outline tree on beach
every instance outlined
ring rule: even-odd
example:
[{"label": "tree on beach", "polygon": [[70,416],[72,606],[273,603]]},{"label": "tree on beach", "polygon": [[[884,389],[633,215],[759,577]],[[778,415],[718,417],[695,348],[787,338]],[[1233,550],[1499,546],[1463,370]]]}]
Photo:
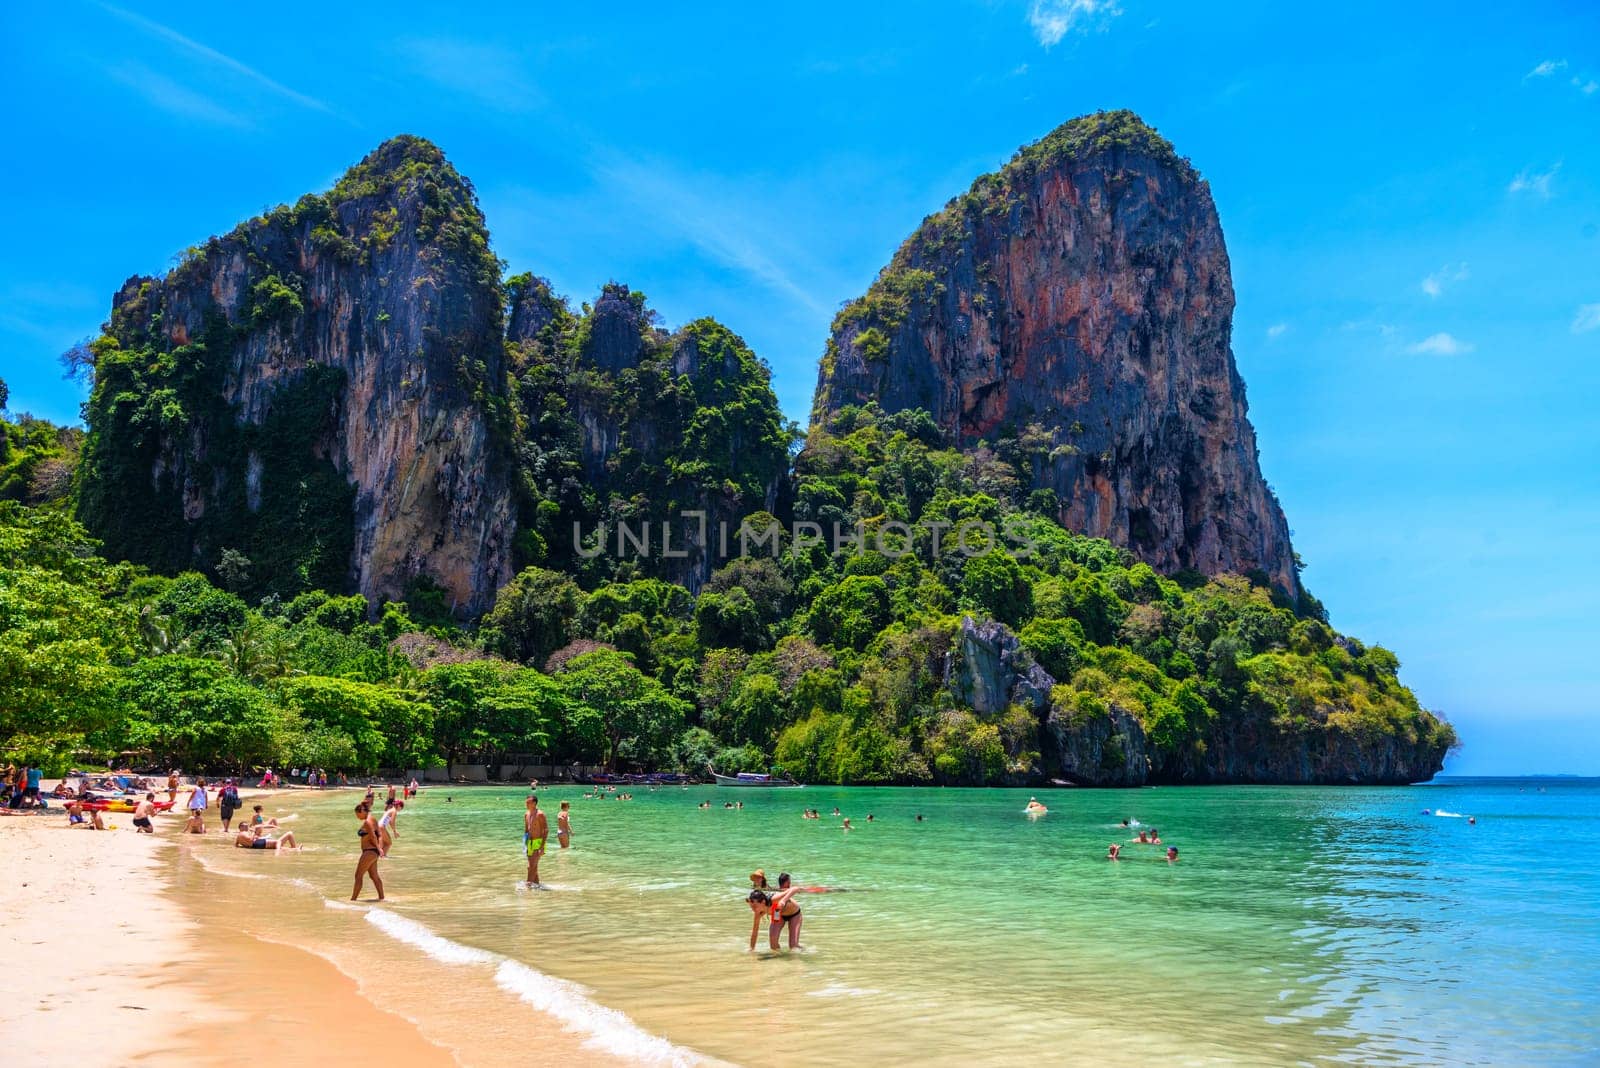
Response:
[{"label": "tree on beach", "polygon": [[599,650],[574,659],[558,679],[572,704],[569,719],[569,731],[574,738],[591,746],[602,743],[606,766],[615,769],[620,746],[625,738],[636,742],[635,755],[651,759],[667,750],[681,730],[690,708],[687,702],[672,696],[655,680],[638,671],[623,653]]}]

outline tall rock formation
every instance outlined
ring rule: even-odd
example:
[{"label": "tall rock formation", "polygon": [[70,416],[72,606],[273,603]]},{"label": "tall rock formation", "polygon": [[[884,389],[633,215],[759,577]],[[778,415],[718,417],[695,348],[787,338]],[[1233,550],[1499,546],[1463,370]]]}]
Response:
[{"label": "tall rock formation", "polygon": [[[669,579],[696,592],[723,562],[721,527],[736,529],[746,515],[775,507],[787,473],[789,431],[770,385],[770,371],[737,335],[717,321],[704,317],[671,332],[660,327],[643,294],[615,282],[607,284],[594,302],[575,314],[542,280],[527,274],[510,280],[510,342],[525,435],[521,451],[524,490],[523,544],[527,558],[543,564],[581,570],[598,579],[620,571]],[[646,544],[643,553],[618,535],[621,526]],[[580,552],[574,541],[575,523],[589,542]]]},{"label": "tall rock formation", "polygon": [[164,569],[205,567],[246,591],[290,593],[308,586],[355,588],[372,599],[397,598],[418,581],[433,581],[463,615],[483,609],[508,576],[514,523],[509,477],[511,418],[505,385],[502,297],[498,270],[472,189],[429,141],[402,136],[383,143],[325,195],[304,197],[195,248],[166,278],[131,278],[118,293],[106,332],[93,346],[96,377],[78,508],[110,553]]},{"label": "tall rock formation", "polygon": [[1260,472],[1243,386],[1229,348],[1234,297],[1223,235],[1207,185],[1170,145],[1129,111],[1094,114],[1066,123],[925,221],[862,297],[838,313],[820,370],[812,423],[824,426],[842,407],[874,402],[887,412],[924,408],[959,447],[1005,442],[1027,454],[1034,488],[1064,525],[1127,547],[1160,571],[1265,572],[1273,585],[1292,595],[1299,589],[1286,520]]}]

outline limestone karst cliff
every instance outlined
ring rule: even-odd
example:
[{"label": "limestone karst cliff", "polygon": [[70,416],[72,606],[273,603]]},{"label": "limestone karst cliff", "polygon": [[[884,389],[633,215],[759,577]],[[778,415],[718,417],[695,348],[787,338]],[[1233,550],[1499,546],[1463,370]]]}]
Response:
[{"label": "limestone karst cliff", "polygon": [[1129,548],[1160,571],[1262,572],[1287,595],[1299,590],[1286,519],[1260,471],[1254,434],[1230,346],[1234,294],[1222,232],[1208,186],[1172,146],[1128,111],[1076,118],[1023,150],[1000,171],[981,177],[906,240],[868,292],[839,312],[821,364],[812,425],[822,425],[846,406],[875,403],[887,413],[923,408],[960,448],[1005,446],[1024,455],[1033,489],[1050,494],[1045,507],[1066,526]]},{"label": "limestone karst cliff", "polygon": [[78,511],[111,553],[160,568],[216,570],[227,551],[243,588],[289,592],[308,586],[357,589],[375,603],[424,580],[442,588],[450,605],[465,615],[484,609],[510,574],[512,527],[500,279],[471,187],[426,140],[399,136],[378,147],[324,196],[308,196],[198,246],[166,278],[132,278],[119,290],[105,333],[93,346],[96,379]]}]

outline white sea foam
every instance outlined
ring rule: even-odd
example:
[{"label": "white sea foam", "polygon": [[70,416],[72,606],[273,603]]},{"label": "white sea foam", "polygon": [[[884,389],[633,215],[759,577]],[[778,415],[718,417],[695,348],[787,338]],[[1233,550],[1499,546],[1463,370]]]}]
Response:
[{"label": "white sea foam", "polygon": [[[375,908],[367,911],[366,920],[397,940],[417,948],[430,957],[443,963],[465,965],[500,962],[494,978],[497,984],[537,1010],[557,1018],[567,1029],[587,1035],[585,1045],[637,1063],[685,1066],[701,1063],[699,1055],[643,1030],[625,1014],[592,1001],[580,985],[547,975],[522,963],[441,937],[423,924],[387,910]],[[327,901],[328,907],[350,907],[346,903]]]},{"label": "white sea foam", "polygon": [[480,949],[452,941],[436,934],[424,925],[408,918],[382,909],[372,909],[367,912],[366,920],[396,940],[417,948],[433,959],[450,964],[487,964],[497,959],[496,955]]},{"label": "white sea foam", "polygon": [[209,873],[234,878],[259,880],[271,878],[269,875],[232,870],[219,865],[215,865],[208,861],[199,849],[191,850],[190,856],[204,869]]},{"label": "white sea foam", "polygon": [[1462,814],[1452,812],[1440,809],[1441,810],[1435,810],[1434,814],[1438,817],[1453,818],[1463,818]]},{"label": "white sea foam", "polygon": [[329,899],[324,898],[324,906],[329,909],[349,911],[368,911],[365,907],[359,904],[352,902]]},{"label": "white sea foam", "polygon": [[808,992],[808,996],[822,998],[870,996],[881,992],[875,989],[855,987],[839,982],[833,982],[822,988]]},{"label": "white sea foam", "polygon": [[630,1062],[682,1066],[698,1064],[702,1060],[697,1054],[643,1030],[623,1013],[603,1006],[588,998],[577,984],[546,975],[517,961],[505,960],[494,975],[498,985],[540,1011],[557,1018],[570,1030],[588,1035],[585,1046],[605,1051]]}]

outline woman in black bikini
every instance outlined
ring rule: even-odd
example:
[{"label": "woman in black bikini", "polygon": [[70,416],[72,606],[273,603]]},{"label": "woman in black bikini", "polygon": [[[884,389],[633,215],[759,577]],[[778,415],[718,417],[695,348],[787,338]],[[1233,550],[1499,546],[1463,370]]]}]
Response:
[{"label": "woman in black bikini", "polygon": [[754,914],[750,943],[750,950],[754,951],[762,919],[770,916],[769,945],[774,952],[779,950],[778,932],[786,925],[790,925],[790,949],[796,948],[800,921],[800,909],[790,900],[797,889],[789,887],[770,894],[761,890],[752,890],[746,899]]},{"label": "woman in black bikini", "polygon": [[362,891],[364,878],[369,875],[377,892],[379,901],[384,900],[384,888],[377,870],[377,864],[382,855],[379,830],[367,804],[363,802],[357,805],[355,811],[361,823],[357,833],[361,843],[361,853],[355,873],[355,882],[351,901],[358,900]]},{"label": "woman in black bikini", "polygon": [[[764,915],[769,918],[769,945],[772,951],[779,951],[779,932],[788,928],[788,949],[793,950],[798,949],[801,924],[801,908],[791,899],[801,888],[793,886],[788,873],[780,873],[778,891],[771,893],[758,889],[752,890],[747,900],[755,914],[750,941],[751,951],[755,948],[758,931]],[[754,881],[759,872],[752,875]]]}]

